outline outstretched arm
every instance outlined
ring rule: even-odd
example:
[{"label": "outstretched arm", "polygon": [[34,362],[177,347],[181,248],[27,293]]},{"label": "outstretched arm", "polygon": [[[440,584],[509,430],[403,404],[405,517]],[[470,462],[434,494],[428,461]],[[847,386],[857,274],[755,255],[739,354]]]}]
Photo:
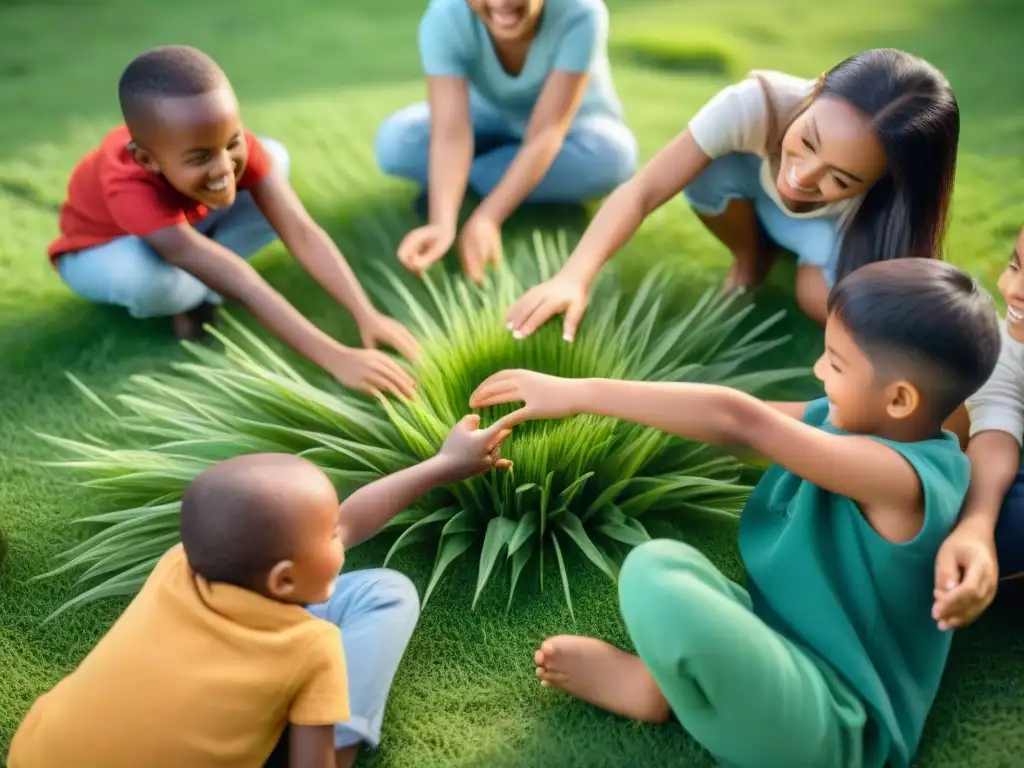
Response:
[{"label": "outstretched arm", "polygon": [[867,437],[834,435],[806,424],[780,409],[739,391],[721,386],[694,384],[633,382],[603,379],[561,379],[527,371],[505,371],[489,378],[474,393],[469,404],[475,408],[522,401],[526,405],[497,423],[505,428],[530,419],[561,418],[580,413],[602,415],[641,424],[699,442],[724,446],[741,445],[751,449],[815,485],[869,507],[912,509],[921,507],[922,493],[916,472],[895,450]]},{"label": "outstretched arm", "polygon": [[285,245],[309,274],[334,298],[350,312],[364,334],[364,342],[373,347],[378,340],[394,348],[413,361],[418,356],[418,345],[410,333],[395,321],[387,322],[373,306],[350,266],[329,236],[312,218],[284,176],[277,173],[271,173],[252,188],[253,198]]},{"label": "outstretched arm", "polygon": [[501,425],[495,425],[485,430],[478,430],[479,417],[470,414],[455,426],[437,454],[427,460],[376,481],[356,491],[342,503],[340,511],[343,544],[346,549],[356,546],[379,532],[387,522],[435,488],[463,480],[493,468],[508,469],[512,463],[499,458],[500,445],[510,431]]},{"label": "outstretched arm", "polygon": [[710,162],[710,158],[697,144],[687,129],[654,156],[635,176],[615,190],[601,206],[567,261],[553,278],[530,289],[512,305],[508,312],[508,326],[521,338],[529,336],[556,314],[566,313],[564,334],[567,339],[573,338],[583,313],[590,287],[605,263],[628,242],[648,216],[682,191]]},{"label": "outstretched arm", "polygon": [[325,369],[346,386],[372,392],[386,391],[398,396],[411,396],[414,391],[414,382],[411,376],[395,362],[379,352],[346,347],[313,325],[262,278],[249,263],[218,243],[200,234],[188,224],[177,224],[163,228],[144,237],[144,241],[170,263],[195,276],[207,286],[223,296],[237,300],[249,310],[260,323],[298,353]]}]

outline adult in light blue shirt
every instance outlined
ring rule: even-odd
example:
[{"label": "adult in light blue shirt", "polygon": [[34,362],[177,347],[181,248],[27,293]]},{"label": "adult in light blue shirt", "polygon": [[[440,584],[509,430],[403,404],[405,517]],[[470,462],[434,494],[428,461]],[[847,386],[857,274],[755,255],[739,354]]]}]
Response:
[{"label": "adult in light blue shirt", "polygon": [[455,243],[458,213],[468,184],[483,200],[464,225],[457,248],[468,276],[481,283],[485,265],[500,258],[500,226],[522,202],[580,202],[605,195],[634,174],[637,158],[636,139],[623,122],[623,111],[612,80],[607,51],[608,12],[603,0],[431,0],[419,27],[419,49],[428,84],[428,102],[411,105],[388,117],[376,136],[376,161],[385,173],[411,180],[428,189],[428,223],[408,233],[397,252],[403,266],[420,275]]}]

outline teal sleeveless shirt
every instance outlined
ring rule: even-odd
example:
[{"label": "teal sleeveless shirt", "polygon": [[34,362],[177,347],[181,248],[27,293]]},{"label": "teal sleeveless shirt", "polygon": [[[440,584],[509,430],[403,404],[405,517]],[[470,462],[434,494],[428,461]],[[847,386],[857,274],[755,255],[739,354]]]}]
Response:
[{"label": "teal sleeveless shirt", "polygon": [[[909,444],[876,438],[902,455],[915,468],[923,488],[925,512],[923,528],[912,541],[897,544],[886,541],[872,528],[853,501],[824,490],[779,467],[771,466],[755,489],[741,516],[739,542],[755,613],[778,632],[826,662],[863,699],[869,718],[864,747],[865,766],[908,766],[918,746],[926,717],[934,700],[947,659],[952,633],[939,631],[932,617],[935,554],[957,519],[969,482],[971,464],[951,433]],[[829,423],[827,399],[810,402],[802,421],[835,434],[847,434]]]}]

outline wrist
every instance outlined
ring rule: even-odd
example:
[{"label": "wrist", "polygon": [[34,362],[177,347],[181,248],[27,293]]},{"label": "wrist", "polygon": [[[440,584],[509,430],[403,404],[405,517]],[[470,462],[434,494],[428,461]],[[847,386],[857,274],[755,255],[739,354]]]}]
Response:
[{"label": "wrist", "polygon": [[307,355],[313,362],[322,367],[328,367],[332,362],[336,362],[340,358],[355,351],[353,348],[342,344],[332,337],[325,334],[321,333],[321,338],[311,353]]},{"label": "wrist", "polygon": [[503,225],[509,214],[505,210],[495,199],[493,192],[492,195],[486,198],[480,203],[471,216],[488,220],[499,228]]},{"label": "wrist", "polygon": [[594,277],[594,269],[583,259],[577,258],[575,255],[570,257],[556,275],[558,278],[579,284],[584,291],[589,291],[590,285]]},{"label": "wrist", "polygon": [[996,525],[1000,510],[998,506],[994,507],[990,505],[969,505],[964,508],[957,526],[957,530],[967,531],[977,536],[990,539],[994,537]]},{"label": "wrist", "polygon": [[422,462],[422,466],[431,480],[434,487],[451,484],[465,479],[464,473],[460,472],[458,465],[453,459],[439,450],[436,454]]},{"label": "wrist", "polygon": [[601,404],[606,398],[602,398],[602,388],[603,380],[598,378],[582,378],[572,380],[575,384],[571,389],[571,395],[569,401],[570,409],[574,415],[584,413],[599,414]]}]

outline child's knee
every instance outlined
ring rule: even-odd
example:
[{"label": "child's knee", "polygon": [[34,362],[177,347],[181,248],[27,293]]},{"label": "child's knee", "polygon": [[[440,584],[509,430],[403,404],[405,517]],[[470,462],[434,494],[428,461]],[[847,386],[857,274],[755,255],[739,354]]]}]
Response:
[{"label": "child's knee", "polygon": [[190,311],[203,303],[210,294],[209,289],[195,277],[177,268],[166,264],[166,268],[133,272],[126,269],[117,279],[119,284],[115,288],[118,294],[116,303],[126,307],[131,315],[136,318],[168,317]]},{"label": "child's knee", "polygon": [[376,573],[376,583],[374,593],[375,599],[379,607],[388,609],[393,612],[401,623],[413,626],[417,623],[420,612],[420,600],[418,592],[412,581],[406,576],[400,572],[388,569],[379,569]]},{"label": "child's knee", "polygon": [[271,158],[273,171],[281,174],[286,178],[290,178],[290,155],[284,144],[277,140],[267,137],[262,137],[258,140]]},{"label": "child's knee", "polygon": [[686,543],[660,538],[635,547],[627,556],[621,567],[618,582],[619,599],[623,615],[629,614],[642,622],[647,616],[655,621],[663,620],[666,610],[678,610],[679,601],[687,599],[686,591],[678,589],[681,582],[695,579],[695,574],[703,557],[696,549]]}]

